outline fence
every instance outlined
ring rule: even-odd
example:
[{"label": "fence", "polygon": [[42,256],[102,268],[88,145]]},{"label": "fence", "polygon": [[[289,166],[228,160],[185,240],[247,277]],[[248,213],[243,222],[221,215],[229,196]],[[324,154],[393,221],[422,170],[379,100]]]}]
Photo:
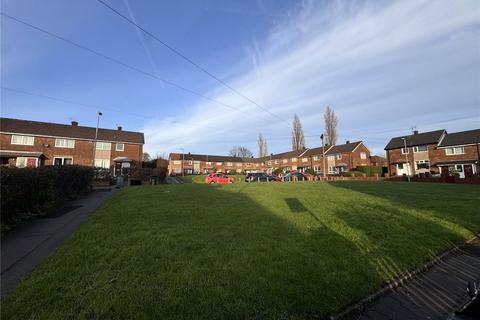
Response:
[{"label": "fence", "polygon": [[[410,181],[415,182],[419,182],[442,183],[466,184],[480,184],[480,176],[476,176],[461,178],[457,176],[449,176],[427,177],[422,177],[416,176],[414,177],[410,177]],[[395,176],[391,177],[385,178],[385,181],[408,181],[407,176]]]}]

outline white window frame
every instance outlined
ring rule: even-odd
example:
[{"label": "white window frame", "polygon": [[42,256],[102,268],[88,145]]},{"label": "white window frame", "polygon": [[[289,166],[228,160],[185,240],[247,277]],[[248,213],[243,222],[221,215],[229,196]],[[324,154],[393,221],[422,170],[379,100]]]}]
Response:
[{"label": "white window frame", "polygon": [[[420,146],[416,146],[413,148],[414,152],[415,153],[428,152],[428,146],[426,145],[418,145]],[[425,147],[426,150],[419,151],[419,147]]]},{"label": "white window frame", "polygon": [[365,152],[360,152],[360,159],[364,160],[367,159],[367,153]]},{"label": "white window frame", "polygon": [[291,158],[292,163],[293,162],[297,162],[297,158],[296,157],[292,157],[294,158]]},{"label": "white window frame", "polygon": [[275,164],[279,164],[279,160],[275,160],[274,164],[275,162]]},{"label": "white window frame", "polygon": [[320,157],[320,155],[315,155],[313,158],[313,160],[317,161],[320,160],[321,155]]},{"label": "white window frame", "polygon": [[320,172],[321,172],[321,166],[319,165],[315,165],[313,168],[314,172],[317,172],[315,173]]},{"label": "white window frame", "polygon": [[188,165],[193,165],[193,161],[192,160],[188,160]]},{"label": "white window frame", "polygon": [[[96,150],[112,151],[111,150],[111,144],[112,143],[108,142],[97,141],[95,145],[96,146]],[[105,146],[110,146],[107,148],[105,148]]]},{"label": "white window frame", "polygon": [[[35,137],[26,135],[12,135],[11,140],[11,144],[14,145],[24,145],[33,146]],[[14,142],[14,138],[20,138],[21,140],[21,142]],[[27,141],[31,138],[31,142]]]},{"label": "white window frame", "polygon": [[338,154],[336,154],[336,159],[338,160],[342,159],[342,154],[340,153]]},{"label": "white window frame", "polygon": [[74,164],[73,157],[74,156],[54,156],[53,159],[53,165],[55,165],[55,160],[58,159],[62,159],[62,164],[60,165],[67,165],[65,164],[64,163],[66,158],[67,159],[71,159],[71,164],[68,165],[72,165]]},{"label": "white window frame", "polygon": [[283,159],[282,162],[285,163],[283,164],[288,163],[288,159]]},{"label": "white window frame", "polygon": [[[430,165],[429,160],[416,160],[415,163],[415,170],[430,170]],[[428,168],[418,168],[418,164],[428,164]]]},{"label": "white window frame", "polygon": [[226,165],[231,167],[232,165],[233,167],[233,163],[231,162],[227,162],[227,164]]},{"label": "white window frame", "polygon": [[407,147],[408,148],[404,148],[402,147],[401,151],[402,155],[409,154],[409,148]]},{"label": "white window frame", "polygon": [[335,166],[329,166],[328,169],[328,173],[330,174],[334,174],[336,173],[336,169]]},{"label": "white window frame", "polygon": [[181,165],[181,161],[179,160],[174,160],[173,163],[175,165]]},{"label": "white window frame", "polygon": [[327,155],[327,160],[330,161],[334,161],[335,159],[335,155],[329,155],[328,157]]},{"label": "white window frame", "polygon": [[216,162],[216,165],[221,166],[222,164],[222,162]]},{"label": "white window frame", "polygon": [[[115,150],[117,151],[121,151],[123,152],[125,148],[125,144],[123,143],[116,143]],[[120,145],[123,147],[119,148],[119,146]]]},{"label": "white window frame", "polygon": [[[456,155],[460,155],[465,154],[465,151],[463,146],[459,147],[450,147],[445,149],[445,153],[447,156]],[[462,150],[459,152],[457,152],[457,148],[458,149]],[[450,150],[451,150],[451,152],[447,152]]]},{"label": "white window frame", "polygon": [[[73,139],[60,138],[56,138],[55,141],[55,147],[60,148],[71,148],[71,149],[75,148],[75,140]],[[71,145],[68,144],[71,143]]]},{"label": "white window frame", "polygon": [[[110,159],[97,159],[99,158],[95,159],[95,167],[100,168],[109,169],[110,167]],[[97,165],[97,161],[99,161],[103,164],[100,165]]]}]

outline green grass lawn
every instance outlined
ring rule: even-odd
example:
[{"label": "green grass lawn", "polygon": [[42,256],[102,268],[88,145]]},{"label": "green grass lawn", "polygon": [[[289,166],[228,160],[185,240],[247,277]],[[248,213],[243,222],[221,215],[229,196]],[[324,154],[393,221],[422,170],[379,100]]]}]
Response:
[{"label": "green grass lawn", "polygon": [[327,316],[375,291],[399,274],[416,267],[433,256],[467,240],[480,230],[480,191],[478,186],[417,183],[340,181],[324,182],[271,183],[216,185],[193,184],[131,187],[119,191],[104,205],[47,260],[32,273],[2,302],[1,315],[5,318],[27,319],[32,318],[66,319],[71,318],[126,319],[136,318],[177,319],[298,319]]}]

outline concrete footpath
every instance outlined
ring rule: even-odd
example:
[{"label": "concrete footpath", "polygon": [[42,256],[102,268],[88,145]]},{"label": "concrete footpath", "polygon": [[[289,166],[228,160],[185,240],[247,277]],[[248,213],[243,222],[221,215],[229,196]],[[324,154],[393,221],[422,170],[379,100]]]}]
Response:
[{"label": "concrete footpath", "polygon": [[9,291],[16,287],[19,282],[40,263],[43,261],[86,220],[88,216],[94,212],[100,205],[114,193],[116,189],[111,187],[95,189],[92,193],[83,198],[77,200],[66,204],[66,205],[47,217],[39,217],[8,235],[1,242],[1,297],[5,296]]},{"label": "concrete footpath", "polygon": [[440,319],[444,320],[467,301],[466,289],[469,282],[480,281],[480,241],[477,237],[473,242],[468,243],[442,259],[427,270],[414,276],[402,285],[390,291],[371,302],[363,306],[363,310],[356,310],[336,319],[389,320],[397,319],[402,320],[430,319],[428,320]]}]

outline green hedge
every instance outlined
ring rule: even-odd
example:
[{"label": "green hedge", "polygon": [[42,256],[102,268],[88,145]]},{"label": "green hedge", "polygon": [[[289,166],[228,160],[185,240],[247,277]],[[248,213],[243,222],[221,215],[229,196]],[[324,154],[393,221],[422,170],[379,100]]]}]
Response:
[{"label": "green hedge", "polygon": [[47,214],[51,209],[90,191],[93,173],[92,168],[79,166],[44,166],[36,168],[28,168],[0,167],[1,191],[1,230],[2,234],[13,229],[20,223],[31,218],[32,216],[42,214]]},{"label": "green hedge", "polygon": [[354,169],[357,171],[368,174],[366,175],[369,176],[375,176],[375,174],[379,174],[377,175],[381,177],[383,168],[379,166],[360,166]]}]

